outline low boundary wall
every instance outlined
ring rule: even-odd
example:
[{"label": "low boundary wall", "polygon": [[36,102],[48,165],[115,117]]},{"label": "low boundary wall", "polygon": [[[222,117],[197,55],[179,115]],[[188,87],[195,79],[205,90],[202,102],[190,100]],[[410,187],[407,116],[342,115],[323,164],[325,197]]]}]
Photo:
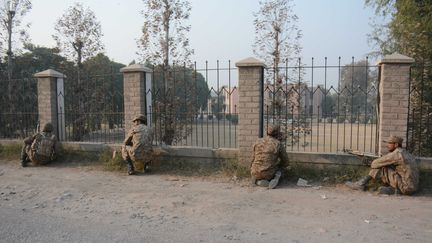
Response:
[{"label": "low boundary wall", "polygon": [[[211,164],[219,163],[225,160],[238,160],[239,149],[218,149],[195,147],[177,147],[165,146],[163,147],[154,147],[155,151],[160,152],[164,151],[163,159],[173,159],[185,162]],[[304,163],[326,165],[356,165],[361,166],[362,162],[360,158],[356,156],[347,154],[317,153],[288,152],[289,161],[294,161],[298,163]],[[62,142],[61,144],[64,149],[69,150],[74,150],[94,152],[98,152],[108,148],[112,150],[120,151],[121,145],[119,144],[105,144],[81,142]],[[425,169],[432,169],[432,158],[427,158],[421,157],[417,159],[420,168]],[[4,145],[17,144],[22,144],[22,140],[0,140],[0,144]]]}]

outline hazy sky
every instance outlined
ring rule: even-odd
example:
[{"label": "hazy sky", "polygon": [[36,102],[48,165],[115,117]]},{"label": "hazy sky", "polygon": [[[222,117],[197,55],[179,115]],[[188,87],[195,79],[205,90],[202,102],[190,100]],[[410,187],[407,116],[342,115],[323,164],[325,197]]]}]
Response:
[{"label": "hazy sky", "polygon": [[[296,0],[294,10],[299,18],[299,28],[304,32],[301,42],[303,49],[302,55],[306,63],[313,56],[318,64],[327,55],[330,64],[337,62],[337,57],[341,56],[344,63],[349,63],[352,55],[358,59],[362,58],[373,49],[367,44],[367,35],[371,30],[369,24],[374,11],[369,8],[364,8],[364,0]],[[194,59],[200,67],[205,60],[214,63],[218,60],[225,64],[229,59],[233,63],[247,57],[253,56],[252,47],[254,38],[253,15],[259,8],[258,0],[192,0],[192,9],[190,21],[192,28],[190,35],[191,46],[195,51]],[[103,40],[106,50],[106,55],[115,61],[126,64],[139,59],[136,55],[137,48],[136,40],[141,34],[141,29],[143,18],[139,11],[144,8],[142,0],[83,0],[78,1],[91,8],[101,23],[104,35]],[[33,0],[33,8],[24,20],[32,23],[30,31],[30,36],[34,44],[50,47],[55,46],[52,38],[55,22],[75,0]]]}]

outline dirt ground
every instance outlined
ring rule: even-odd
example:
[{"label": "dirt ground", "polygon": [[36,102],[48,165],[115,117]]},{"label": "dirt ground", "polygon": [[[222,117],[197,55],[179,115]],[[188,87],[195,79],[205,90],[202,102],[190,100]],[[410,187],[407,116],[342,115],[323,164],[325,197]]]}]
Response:
[{"label": "dirt ground", "polygon": [[221,176],[203,177],[186,177],[171,175],[150,174],[134,176],[127,176],[122,173],[104,171],[99,168],[57,164],[45,167],[34,167],[20,168],[18,161],[0,161],[0,242],[7,242],[429,242],[432,238],[432,199],[431,195],[403,196],[380,196],[372,193],[350,191],[343,186],[327,187],[299,187],[294,184],[285,183],[275,190],[249,186],[247,182]]}]

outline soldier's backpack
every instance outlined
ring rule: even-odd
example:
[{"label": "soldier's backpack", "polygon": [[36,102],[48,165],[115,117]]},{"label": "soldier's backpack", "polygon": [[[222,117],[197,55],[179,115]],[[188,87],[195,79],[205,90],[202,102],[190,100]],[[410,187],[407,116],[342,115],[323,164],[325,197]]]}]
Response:
[{"label": "soldier's backpack", "polygon": [[32,149],[37,155],[46,157],[48,158],[52,156],[54,143],[55,142],[54,135],[48,136],[47,136],[43,134],[38,135],[32,144]]}]

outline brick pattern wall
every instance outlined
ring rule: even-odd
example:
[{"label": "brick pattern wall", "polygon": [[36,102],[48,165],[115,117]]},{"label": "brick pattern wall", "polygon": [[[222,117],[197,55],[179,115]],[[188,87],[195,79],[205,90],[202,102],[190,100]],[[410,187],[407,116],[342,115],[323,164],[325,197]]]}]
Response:
[{"label": "brick pattern wall", "polygon": [[[380,114],[379,137],[379,154],[384,154],[387,152],[386,147],[386,143],[381,141],[392,135],[395,135],[404,138],[406,137],[408,117],[409,84],[410,64],[404,63],[403,64],[397,63],[381,63],[381,77],[379,90],[380,92]],[[405,147],[405,140],[403,145]]]},{"label": "brick pattern wall", "polygon": [[242,166],[248,167],[249,169],[252,157],[252,147],[259,135],[259,121],[260,89],[261,75],[263,67],[259,66],[254,67],[252,66],[243,67],[239,66],[239,102],[238,109],[239,117],[238,134],[239,156],[239,161]]},{"label": "brick pattern wall", "polygon": [[40,126],[41,130],[46,123],[51,122],[54,127],[54,131],[58,137],[57,130],[57,93],[56,86],[57,78],[53,77],[43,77],[38,79],[37,87],[38,93],[38,109]]},{"label": "brick pattern wall", "polygon": [[144,78],[145,72],[134,71],[132,72],[124,72],[124,111],[125,123],[126,135],[129,130],[132,126],[132,120],[136,115],[141,114],[145,114],[145,102],[144,104],[145,97],[144,82]]}]

